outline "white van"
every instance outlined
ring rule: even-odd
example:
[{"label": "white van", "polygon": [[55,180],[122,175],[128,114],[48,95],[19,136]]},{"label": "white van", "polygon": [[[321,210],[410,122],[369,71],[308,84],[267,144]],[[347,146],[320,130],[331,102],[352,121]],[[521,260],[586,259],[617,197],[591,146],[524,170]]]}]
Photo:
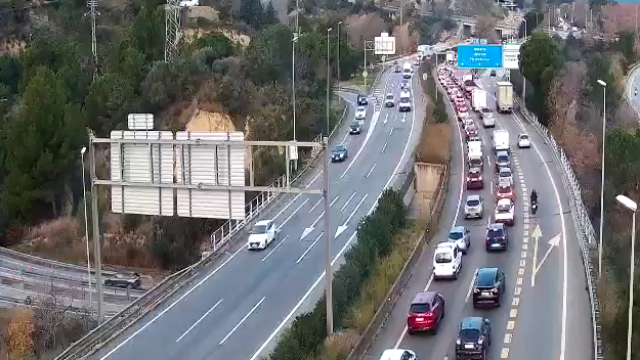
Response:
[{"label": "white van", "polygon": [[445,242],[438,244],[435,250],[433,261],[433,274],[434,280],[445,278],[450,278],[457,279],[458,276],[461,270],[462,262],[462,253],[454,243]]},{"label": "white van", "polygon": [[405,79],[409,79],[412,77],[413,69],[413,68],[410,62],[405,62],[403,66],[403,78]]},{"label": "white van", "polygon": [[509,151],[509,132],[506,130],[494,130],[493,133],[492,137],[493,143],[493,147],[496,152],[499,151]]}]

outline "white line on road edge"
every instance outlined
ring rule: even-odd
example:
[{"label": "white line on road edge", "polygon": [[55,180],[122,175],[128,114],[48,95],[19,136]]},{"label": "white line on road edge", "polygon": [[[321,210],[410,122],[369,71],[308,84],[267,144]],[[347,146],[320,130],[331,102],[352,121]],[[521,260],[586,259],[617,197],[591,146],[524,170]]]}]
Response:
[{"label": "white line on road edge", "polygon": [[247,319],[260,305],[266,298],[267,297],[263,297],[243,318],[240,321],[220,342],[219,345],[223,345],[224,342],[242,325]]},{"label": "white line on road edge", "polygon": [[468,303],[470,297],[473,290],[473,285],[478,273],[478,268],[476,268],[472,277],[465,300],[465,303]]},{"label": "white line on road edge", "polygon": [[[559,210],[562,234],[562,254],[563,269],[562,302],[561,329],[561,338],[559,360],[564,360],[565,356],[566,338],[567,310],[568,284],[567,286],[568,279],[567,272],[568,274],[567,244],[566,223],[565,225],[564,213],[558,189],[554,180],[548,164],[545,160],[535,143],[532,142],[532,146],[538,155],[546,170],[553,188]],[[514,113],[512,116],[521,129],[526,132],[525,126],[521,123],[519,118]]]},{"label": "white line on road edge", "polygon": [[324,234],[324,232],[321,232],[308,248],[307,248],[301,256],[297,259],[296,264],[299,264],[308,253],[318,241]]},{"label": "white line on road edge", "polygon": [[289,238],[289,235],[287,235],[265,256],[261,261],[262,262],[263,262],[268,258]]},{"label": "white line on road edge", "polygon": [[218,307],[223,300],[224,299],[221,299],[216,303],[190,327],[175,341],[177,342],[181,341],[191,330],[192,330],[207,316],[214,310]]},{"label": "white line on road edge", "polygon": [[[289,313],[269,336],[267,339],[253,355],[249,360],[256,360],[268,345],[289,321],[297,311],[308,298],[322,280],[324,279],[326,272],[323,271],[321,274]],[[379,200],[384,192],[390,185],[396,176],[407,154],[415,126],[415,112],[412,112],[412,121],[408,138],[399,161],[390,177],[367,214],[370,215],[375,209]],[[332,268],[335,263],[350,246],[352,242],[355,238],[357,233],[355,231],[349,239],[334,258],[331,263]],[[411,97],[414,97],[413,92]]]},{"label": "white line on road edge", "polygon": [[365,195],[357,205],[353,211],[351,213],[344,223],[343,226],[346,226],[350,221],[358,210],[359,208],[367,198],[369,194],[365,194]]}]

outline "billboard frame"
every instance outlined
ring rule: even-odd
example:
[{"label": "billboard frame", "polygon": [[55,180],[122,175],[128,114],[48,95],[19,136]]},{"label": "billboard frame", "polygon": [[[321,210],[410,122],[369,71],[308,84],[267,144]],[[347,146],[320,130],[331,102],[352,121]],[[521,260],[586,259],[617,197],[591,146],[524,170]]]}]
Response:
[{"label": "billboard frame", "polygon": [[[503,49],[501,44],[460,44],[456,46],[457,52],[457,67],[461,69],[502,69],[503,63]],[[497,59],[490,59],[501,62],[496,66],[481,66],[476,62],[466,66],[463,64],[461,64],[461,58],[466,61],[466,58],[462,58],[461,56],[460,49],[463,48],[463,49],[472,48],[472,47],[485,48],[489,49],[490,48],[499,48],[500,53]],[[466,55],[463,51],[462,55]]]}]

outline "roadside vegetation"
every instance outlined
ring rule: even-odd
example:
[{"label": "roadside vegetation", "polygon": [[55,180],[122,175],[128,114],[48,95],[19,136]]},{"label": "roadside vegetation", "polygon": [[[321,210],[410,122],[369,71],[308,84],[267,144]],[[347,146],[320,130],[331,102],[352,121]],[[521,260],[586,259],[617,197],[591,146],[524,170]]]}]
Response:
[{"label": "roadside vegetation", "polygon": [[[324,296],[318,301],[312,311],[298,316],[294,319],[290,327],[283,331],[274,350],[269,356],[269,360],[296,360],[305,358],[332,359],[344,359],[352,347],[356,344],[360,334],[359,330],[366,322],[366,314],[351,309],[360,301],[375,301],[380,292],[387,293],[382,289],[368,284],[383,264],[393,268],[401,267],[400,260],[392,260],[394,246],[401,246],[408,239],[402,240],[401,234],[405,231],[411,232],[407,225],[406,216],[406,209],[403,203],[403,194],[388,188],[382,195],[374,212],[360,221],[357,232],[358,236],[357,242],[344,254],[345,263],[333,275],[333,300],[335,336],[327,340],[326,327],[326,301]],[[376,298],[367,299],[362,297],[375,296]]]},{"label": "roadside vegetation", "polygon": [[[626,350],[626,330],[628,295],[631,216],[626,209],[621,208],[615,201],[616,194],[623,194],[639,202],[640,160],[640,135],[636,114],[625,100],[626,77],[630,69],[638,61],[636,35],[629,30],[622,29],[616,33],[617,41],[610,41],[585,34],[578,40],[571,35],[565,40],[550,37],[544,32],[533,32],[530,40],[522,47],[520,71],[513,71],[511,78],[517,91],[522,93],[522,78],[519,73],[524,75],[527,81],[526,96],[527,108],[538,116],[541,123],[548,127],[567,154],[581,185],[583,199],[588,209],[594,229],[598,232],[600,217],[600,189],[602,138],[603,92],[606,92],[606,131],[604,215],[604,260],[602,277],[598,284],[603,342],[606,360],[624,359]],[[602,4],[594,4],[594,19],[599,18]],[[636,302],[634,306],[634,317],[638,318],[640,308]],[[597,83],[600,79],[607,84],[606,89]],[[640,330],[634,328],[634,337],[640,336]]]}]

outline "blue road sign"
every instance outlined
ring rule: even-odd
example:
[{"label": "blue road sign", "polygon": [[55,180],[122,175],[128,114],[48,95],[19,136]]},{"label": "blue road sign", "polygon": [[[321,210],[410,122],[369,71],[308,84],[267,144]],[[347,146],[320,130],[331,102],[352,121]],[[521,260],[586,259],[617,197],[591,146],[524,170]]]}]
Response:
[{"label": "blue road sign", "polygon": [[458,68],[471,69],[502,68],[502,61],[503,57],[502,50],[502,45],[491,44],[485,45],[470,44],[468,45],[457,45],[458,53]]}]

